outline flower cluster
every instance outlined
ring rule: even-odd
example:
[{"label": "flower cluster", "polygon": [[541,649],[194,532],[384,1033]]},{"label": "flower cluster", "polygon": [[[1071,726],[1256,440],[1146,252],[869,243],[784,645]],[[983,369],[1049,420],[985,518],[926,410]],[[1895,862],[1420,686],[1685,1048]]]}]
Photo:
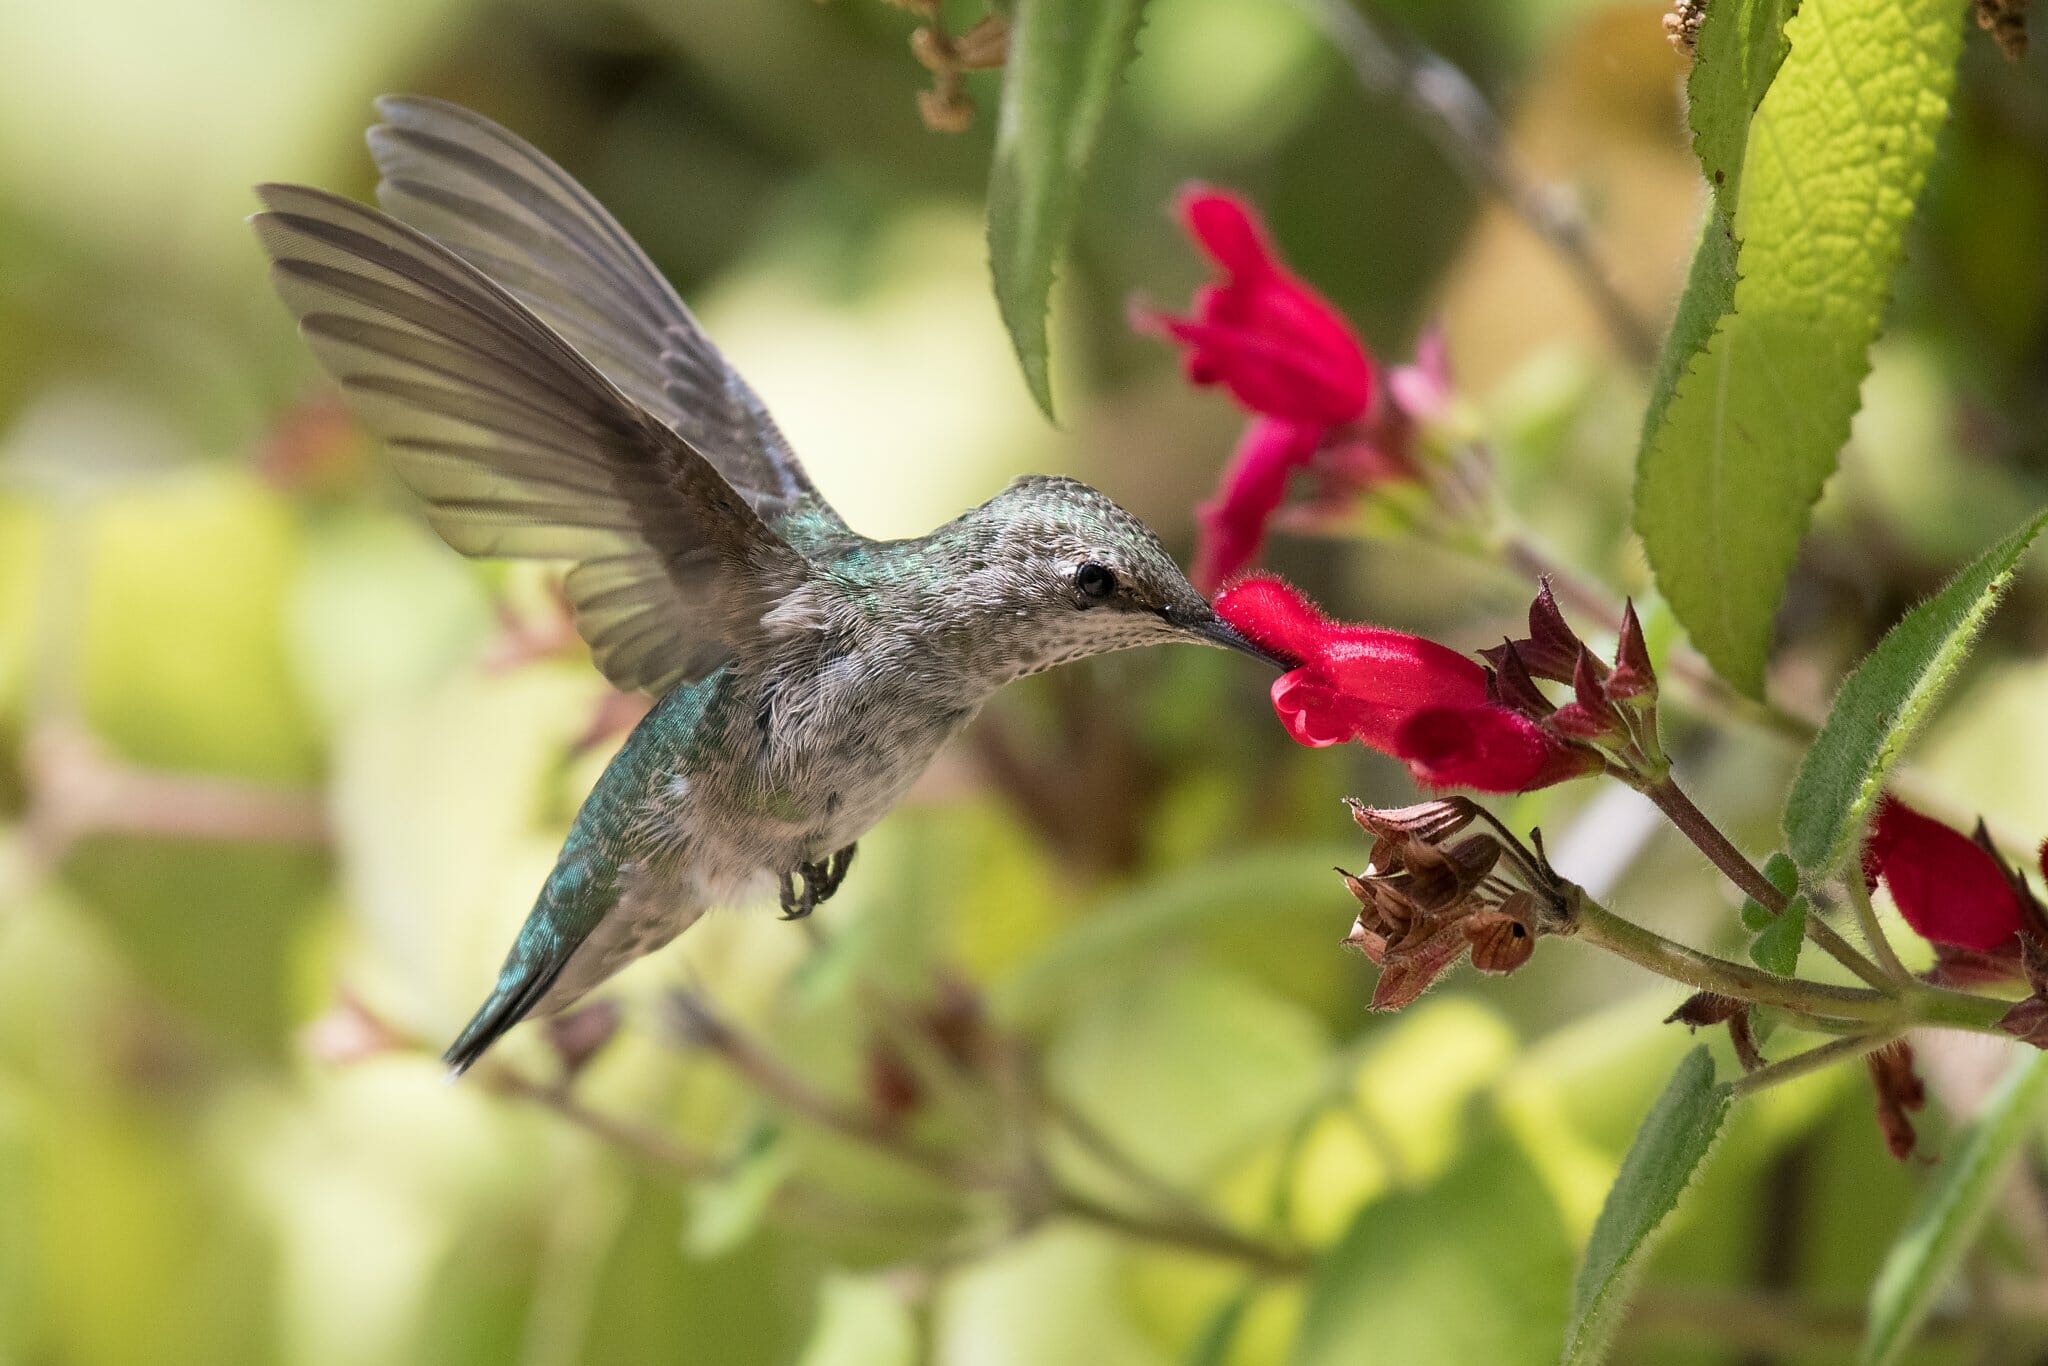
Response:
[{"label": "flower cluster", "polygon": [[1329,301],[1285,267],[1251,208],[1237,196],[1197,185],[1183,192],[1178,207],[1183,225],[1224,277],[1198,291],[1186,316],[1134,306],[1133,326],[1172,340],[1183,348],[1185,373],[1195,386],[1222,385],[1253,416],[1213,496],[1197,510],[1200,534],[1193,579],[1207,592],[1256,560],[1267,530],[1298,471],[1313,475],[1323,505],[1345,503],[1378,485],[1417,478],[1412,446],[1419,427],[1441,415],[1449,405],[1449,376],[1442,339],[1432,332],[1419,344],[1415,364],[1395,367],[1383,379],[1367,345]]},{"label": "flower cluster", "polygon": [[1388,811],[1351,803],[1354,820],[1374,839],[1370,863],[1362,873],[1343,875],[1361,909],[1345,942],[1358,948],[1383,969],[1371,1003],[1374,1009],[1394,1011],[1414,1001],[1433,981],[1469,951],[1474,966],[1487,973],[1510,973],[1530,959],[1537,935],[1557,930],[1570,917],[1570,885],[1560,880],[1542,857],[1498,830],[1464,833],[1484,813],[1467,798],[1448,798]]},{"label": "flower cluster", "polygon": [[[1418,781],[1433,788],[1465,787],[1488,792],[1524,792],[1603,770],[1612,762],[1640,760],[1645,742],[1654,747],[1655,678],[1633,608],[1626,611],[1614,665],[1601,664],[1566,623],[1546,584],[1529,610],[1530,637],[1484,651],[1488,664],[1426,639],[1387,629],[1333,621],[1297,590],[1272,576],[1252,576],[1230,586],[1217,598],[1217,610],[1247,637],[1299,663],[1273,684],[1272,701],[1282,723],[1299,743],[1321,747],[1355,739],[1405,762]],[[1571,701],[1554,704],[1535,682],[1539,677],[1573,685]]]}]

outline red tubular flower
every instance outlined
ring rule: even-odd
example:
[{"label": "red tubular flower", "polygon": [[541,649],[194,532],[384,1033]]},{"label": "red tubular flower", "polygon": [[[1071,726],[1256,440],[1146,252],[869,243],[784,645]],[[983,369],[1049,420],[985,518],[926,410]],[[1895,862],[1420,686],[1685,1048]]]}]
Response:
[{"label": "red tubular flower", "polygon": [[2021,929],[2021,908],[2017,894],[1999,862],[1969,837],[1915,811],[1888,795],[1879,805],[1864,855],[1865,877],[1882,880],[1903,917],[1916,932],[1931,942],[1984,952],[2002,947]]},{"label": "red tubular flower", "polygon": [[1340,314],[1280,262],[1250,208],[1238,198],[1204,186],[1184,190],[1178,208],[1185,227],[1226,278],[1197,292],[1191,318],[1142,309],[1134,315],[1140,325],[1166,333],[1186,348],[1186,374],[1197,385],[1222,384],[1251,412],[1328,429],[1362,419],[1371,404],[1375,371],[1368,352]]},{"label": "red tubular flower", "polygon": [[1321,747],[1355,739],[1405,762],[1419,782],[1435,787],[1464,787],[1493,792],[1526,791],[1599,770],[1603,761],[1591,750],[1568,741],[1494,699],[1485,666],[1439,643],[1396,631],[1330,621],[1303,595],[1279,579],[1260,575],[1232,585],[1216,600],[1217,611],[1252,640],[1302,662],[1274,683],[1271,698],[1283,724],[1299,743]]},{"label": "red tubular flower", "polygon": [[1196,292],[1187,316],[1136,305],[1131,312],[1133,325],[1182,345],[1186,375],[1195,385],[1223,385],[1254,417],[1214,497],[1202,505],[1195,582],[1207,592],[1255,561],[1268,525],[1283,503],[1295,472],[1307,472],[1317,490],[1310,516],[1328,518],[1380,484],[1419,477],[1411,452],[1419,427],[1441,417],[1450,404],[1450,378],[1440,335],[1433,330],[1419,341],[1416,360],[1389,373],[1384,396],[1372,352],[1336,309],[1281,262],[1252,208],[1234,196],[1199,184],[1181,193],[1178,208],[1183,225],[1224,276]]},{"label": "red tubular flower", "polygon": [[1225,579],[1256,560],[1266,533],[1267,524],[1284,499],[1292,472],[1312,461],[1324,436],[1321,428],[1275,418],[1256,418],[1247,428],[1223,476],[1218,492],[1198,508],[1199,542],[1191,579],[1204,593],[1212,593]]}]

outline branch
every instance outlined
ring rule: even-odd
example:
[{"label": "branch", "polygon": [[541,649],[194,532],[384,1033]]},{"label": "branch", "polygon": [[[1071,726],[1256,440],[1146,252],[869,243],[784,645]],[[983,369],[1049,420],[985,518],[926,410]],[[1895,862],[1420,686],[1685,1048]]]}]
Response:
[{"label": "branch", "polygon": [[1479,89],[1459,68],[1409,35],[1398,34],[1344,0],[1294,0],[1348,61],[1361,87],[1403,105],[1478,194],[1498,201],[1559,256],[1629,359],[1645,367],[1655,362],[1659,349],[1656,329],[1623,297],[1583,215],[1571,195],[1541,180],[1510,151],[1498,118]]}]

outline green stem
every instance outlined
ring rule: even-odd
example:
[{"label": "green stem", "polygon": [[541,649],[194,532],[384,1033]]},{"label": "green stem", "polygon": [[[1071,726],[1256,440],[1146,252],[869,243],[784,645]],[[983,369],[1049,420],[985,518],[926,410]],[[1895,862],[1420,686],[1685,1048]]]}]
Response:
[{"label": "green stem", "polygon": [[1735,1081],[1731,1086],[1731,1093],[1738,1097],[1751,1094],[1814,1072],[1834,1063],[1866,1055],[1896,1040],[1903,1031],[1897,1028],[1870,1033],[1842,1037],[1762,1067]]},{"label": "green stem", "polygon": [[[1784,912],[1788,900],[1691,800],[1668,774],[1638,787],[1704,855],[1741,890],[1775,915]],[[1880,992],[1892,992],[1898,982],[1856,949],[1816,913],[1806,917],[1806,936],[1858,977]]]},{"label": "green stem", "polygon": [[1695,950],[1618,916],[1589,898],[1581,902],[1575,918],[1578,937],[1671,979],[1699,989],[1784,1010],[1798,1016],[1881,1025],[1890,1023],[1898,1015],[1899,1001],[1876,991],[1778,976]]},{"label": "green stem", "polygon": [[1912,976],[1898,957],[1877,916],[1866,885],[1860,871],[1852,868],[1843,880],[1861,932],[1881,967],[1897,982],[1904,984],[1912,981]]},{"label": "green stem", "polygon": [[1897,991],[1878,991],[1778,976],[1696,950],[1622,918],[1588,897],[1580,901],[1573,921],[1577,937],[1675,981],[1702,990],[1779,1009],[1835,1033],[1842,1021],[1864,1024],[1868,1033],[1917,1027],[1941,1027],[2000,1034],[1998,1023],[2010,1008],[2010,1002],[1911,982]]}]

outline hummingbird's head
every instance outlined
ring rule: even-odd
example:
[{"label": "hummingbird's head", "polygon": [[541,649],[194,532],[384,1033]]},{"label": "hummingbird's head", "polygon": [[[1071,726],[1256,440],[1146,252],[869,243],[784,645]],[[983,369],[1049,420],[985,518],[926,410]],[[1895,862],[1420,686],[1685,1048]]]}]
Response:
[{"label": "hummingbird's head", "polygon": [[1150,644],[1192,642],[1239,650],[1283,669],[1294,664],[1247,639],[1219,616],[1144,523],[1097,490],[1065,477],[1027,476],[960,521],[969,558],[959,581],[984,614],[985,626],[1004,646],[1017,676],[1097,654]]}]

